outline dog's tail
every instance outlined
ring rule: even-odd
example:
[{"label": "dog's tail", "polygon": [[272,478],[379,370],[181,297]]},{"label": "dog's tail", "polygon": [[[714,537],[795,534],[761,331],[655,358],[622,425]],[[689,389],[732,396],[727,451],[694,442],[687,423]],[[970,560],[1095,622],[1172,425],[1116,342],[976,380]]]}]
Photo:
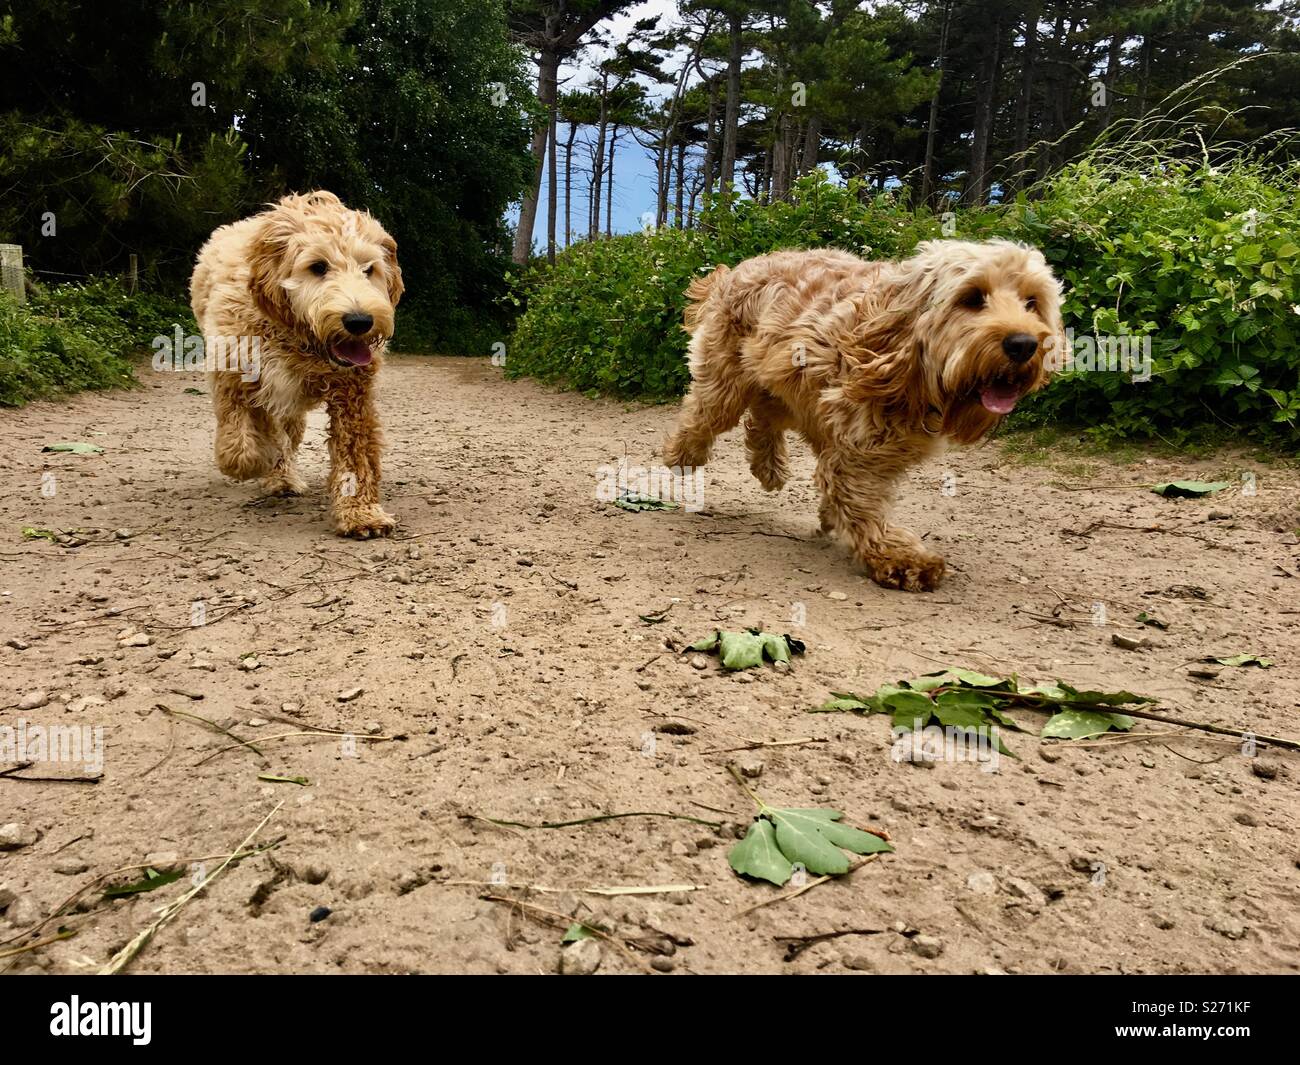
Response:
[{"label": "dog's tail", "polygon": [[719,284],[730,272],[727,266],[719,264],[710,274],[694,277],[686,290],[688,303],[684,313],[685,326],[688,332],[693,332],[703,316],[705,305]]}]

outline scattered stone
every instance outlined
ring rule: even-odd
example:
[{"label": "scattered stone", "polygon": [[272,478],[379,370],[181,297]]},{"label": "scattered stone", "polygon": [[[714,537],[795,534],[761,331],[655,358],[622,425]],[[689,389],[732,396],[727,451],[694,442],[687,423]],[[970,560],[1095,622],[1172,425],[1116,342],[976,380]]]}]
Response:
[{"label": "scattered stone", "polygon": [[143,647],[150,646],[153,642],[153,638],[147,634],[137,632],[119,641],[119,647]]},{"label": "scattered stone", "polygon": [[66,858],[58,861],[53,864],[52,868],[55,873],[62,875],[78,875],[87,871],[89,867],[87,863],[79,859],[71,858]]},{"label": "scattered stone", "polygon": [[835,601],[846,601],[848,597],[845,593],[837,591],[834,591],[827,593],[826,598]]},{"label": "scattered stone", "polygon": [[757,760],[750,760],[740,764],[739,768],[742,775],[751,779],[756,779],[760,777],[764,769],[764,762]]},{"label": "scattered stone", "polygon": [[1251,766],[1253,774],[1260,779],[1269,780],[1273,780],[1278,776],[1279,766],[1273,762],[1258,759],[1254,759]]},{"label": "scattered stone", "polygon": [[28,711],[40,708],[48,704],[50,695],[46,692],[37,690],[30,692],[20,699],[17,709],[20,711]]},{"label": "scattered stone", "polygon": [[1151,641],[1144,637],[1139,639],[1132,638],[1119,633],[1113,633],[1111,640],[1112,644],[1121,648],[1133,651],[1144,650],[1154,646]]},{"label": "scattered stone", "polygon": [[1231,940],[1241,940],[1247,935],[1248,927],[1241,922],[1230,918],[1206,919],[1205,927]]},{"label": "scattered stone", "polygon": [[330,908],[323,906],[319,906],[312,910],[309,916],[310,923],[317,923],[324,920],[330,916],[332,912]]},{"label": "scattered stone", "polygon": [[916,935],[909,942],[909,949],[920,957],[928,959],[935,959],[943,953],[944,943],[940,938],[926,935]]},{"label": "scattered stone", "polygon": [[38,922],[41,918],[41,910],[34,897],[29,894],[17,896],[6,909],[6,916],[11,926],[17,928],[25,928]]},{"label": "scattered stone", "polygon": [[337,695],[337,701],[344,703],[353,701],[362,695],[365,690],[363,687],[354,687],[341,692]]},{"label": "scattered stone", "polygon": [[1057,750],[1055,744],[1041,744],[1038,749],[1039,756],[1043,760],[1050,763],[1058,763],[1061,757],[1061,752]]},{"label": "scattered stone", "polygon": [[383,730],[381,724],[375,721],[370,721],[365,723],[364,727],[367,734],[372,735],[379,735]]},{"label": "scattered stone", "polygon": [[590,975],[596,972],[601,962],[601,948],[595,939],[586,938],[567,945],[561,950],[560,965],[560,974],[565,975]]},{"label": "scattered stone", "polygon": [[675,962],[670,958],[661,956],[653,959],[650,963],[651,967],[659,972],[666,973],[672,972],[675,967]]},{"label": "scattered stone", "polygon": [[979,871],[969,875],[966,882],[968,890],[976,894],[987,895],[993,894],[996,889],[996,878],[992,873],[985,871]]},{"label": "scattered stone", "polygon": [[0,826],[0,851],[17,849],[33,845],[39,840],[40,834],[34,826],[23,823],[12,822]]},{"label": "scattered stone", "polygon": [[1254,815],[1246,811],[1242,811],[1234,815],[1234,819],[1237,823],[1247,827],[1258,827],[1258,822]]},{"label": "scattered stone", "polygon": [[1031,882],[1022,878],[1008,878],[1006,882],[1008,890],[1011,894],[1024,900],[1032,905],[1041,907],[1047,905],[1047,898],[1044,892]]},{"label": "scattered stone", "polygon": [[16,893],[6,886],[0,886],[0,913],[4,912],[17,897]]},{"label": "scattered stone", "polygon": [[844,967],[852,971],[867,972],[874,972],[876,967],[874,959],[864,953],[856,953],[843,956],[841,960]]},{"label": "scattered stone", "polygon": [[257,670],[261,665],[260,660],[254,655],[250,655],[239,660],[238,669],[249,672]]},{"label": "scattered stone", "polygon": [[154,852],[146,855],[145,863],[161,873],[172,871],[177,868],[179,855],[174,850],[164,852]]},{"label": "scattered stone", "polygon": [[30,645],[22,639],[16,638],[11,638],[5,642],[7,646],[13,649],[21,651],[29,649]]},{"label": "scattered stone", "polygon": [[1157,929],[1164,930],[1169,930],[1175,927],[1175,921],[1171,918],[1158,912],[1151,915],[1153,923]]}]

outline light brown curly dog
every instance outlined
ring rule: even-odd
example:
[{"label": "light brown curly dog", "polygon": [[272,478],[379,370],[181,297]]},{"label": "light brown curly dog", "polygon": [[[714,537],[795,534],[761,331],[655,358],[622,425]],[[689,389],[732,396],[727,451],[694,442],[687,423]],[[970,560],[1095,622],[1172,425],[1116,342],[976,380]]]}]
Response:
[{"label": "light brown curly dog", "polygon": [[905,262],[869,262],[840,251],[784,251],[747,260],[732,270],[720,267],[690,284],[687,314],[692,382],[676,428],[662,451],[666,466],[685,469],[706,464],[714,437],[736,426],[746,412],[746,441],[751,471],[767,490],[779,490],[788,478],[785,430],[797,430],[815,450],[822,530],[839,530],[876,583],[913,591],[934,589],[944,574],[945,562],[911,531],[887,522],[897,482],[907,469],[940,450],[946,440],[973,443],[1049,378],[1044,356],[1062,343],[1061,288],[1039,251],[1009,242],[931,241]]},{"label": "light brown curly dog", "polygon": [[307,411],[324,403],[328,413],[332,517],[337,533],[363,538],[390,533],[396,522],[379,504],[381,433],[372,391],[403,288],[395,241],[370,214],[347,209],[330,191],[286,196],[264,212],[216,230],[200,252],[191,282],[191,304],[206,344],[221,343],[217,338],[252,338],[261,356],[258,376],[218,370],[210,375],[217,421],[216,462],[222,473],[240,480],[261,478],[268,493],[301,494],[307,487],[295,468],[295,455],[303,436]]}]

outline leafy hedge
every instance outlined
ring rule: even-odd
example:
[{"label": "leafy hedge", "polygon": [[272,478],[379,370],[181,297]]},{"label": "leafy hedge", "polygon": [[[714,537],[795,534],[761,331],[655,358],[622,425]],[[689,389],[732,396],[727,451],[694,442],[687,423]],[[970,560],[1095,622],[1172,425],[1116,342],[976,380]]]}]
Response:
[{"label": "leafy hedge", "polygon": [[[1016,413],[1021,422],[1069,422],[1110,438],[1158,434],[1184,440],[1203,423],[1300,445],[1300,164],[1275,169],[1241,155],[1226,167],[1125,157],[1119,166],[1104,156],[1076,162],[1039,190],[1003,207],[957,213],[955,234],[969,240],[1001,235],[1040,246],[1066,285],[1065,320],[1075,335],[1150,337],[1152,379],[1135,383],[1127,373],[1064,372]],[[506,372],[627,397],[668,399],[683,391],[688,381],[681,321],[686,286],[692,274],[778,248],[833,246],[876,259],[908,255],[920,240],[943,236],[942,219],[854,180],[839,188],[817,173],[799,182],[789,202],[765,206],[745,201],[710,211],[698,231],[662,230],[576,246],[524,279],[514,299],[524,307],[508,350]]]},{"label": "leafy hedge", "polygon": [[131,386],[134,382],[130,356],[148,348],[153,336],[171,333],[178,322],[189,332],[194,329],[188,307],[173,298],[147,293],[129,295],[121,284],[111,279],[98,279],[87,283],[39,288],[25,305],[20,305],[8,294],[0,291],[0,406],[17,406],[34,399],[80,390]]}]

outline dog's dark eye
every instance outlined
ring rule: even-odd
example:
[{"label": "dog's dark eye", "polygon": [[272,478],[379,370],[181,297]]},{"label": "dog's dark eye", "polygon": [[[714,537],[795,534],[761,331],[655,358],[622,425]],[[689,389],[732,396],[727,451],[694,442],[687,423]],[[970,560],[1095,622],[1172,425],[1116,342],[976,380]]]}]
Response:
[{"label": "dog's dark eye", "polygon": [[317,261],[312,263],[309,268],[314,275],[323,276],[327,273],[329,268],[326,262],[317,260]]},{"label": "dog's dark eye", "polygon": [[1031,296],[1026,299],[1025,304],[1026,309],[1032,312],[1037,310],[1038,306],[1038,301],[1036,297]]},{"label": "dog's dark eye", "polygon": [[983,308],[985,304],[985,298],[984,293],[979,288],[968,290],[961,298],[960,305],[971,310],[979,310]]},{"label": "dog's dark eye", "polygon": [[369,277],[373,275],[375,268],[373,264],[366,267],[364,271],[365,276]]}]

